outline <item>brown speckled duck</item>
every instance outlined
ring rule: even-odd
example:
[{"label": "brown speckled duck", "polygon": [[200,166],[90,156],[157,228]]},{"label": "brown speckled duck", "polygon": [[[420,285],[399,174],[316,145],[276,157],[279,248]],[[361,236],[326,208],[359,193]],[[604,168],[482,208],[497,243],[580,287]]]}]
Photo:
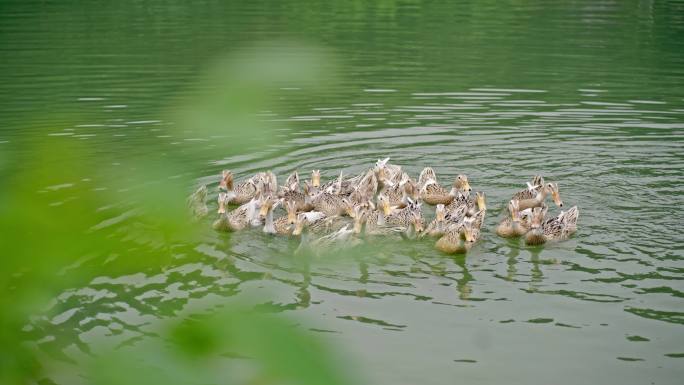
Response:
[{"label": "brown speckled duck", "polygon": [[529,208],[540,207],[545,201],[546,197],[550,194],[555,204],[559,207],[563,208],[563,203],[559,193],[558,183],[545,183],[544,179],[540,174],[534,177],[532,184],[528,183],[528,188],[515,193],[512,199],[517,199],[519,202],[519,210],[521,211]]},{"label": "brown speckled duck", "polygon": [[577,229],[577,222],[579,214],[579,209],[575,205],[566,212],[562,211],[558,216],[544,220],[548,209],[545,205],[544,207],[536,207],[532,210],[532,214],[530,220],[530,229],[525,235],[525,243],[528,245],[538,245],[543,244],[549,241],[560,241],[568,239]]},{"label": "brown speckled duck", "polygon": [[524,235],[529,229],[528,225],[526,220],[522,220],[521,214],[519,208],[519,201],[516,199],[512,199],[508,205],[508,212],[501,221],[497,227],[496,232],[499,236],[507,238],[514,237],[518,237]]},{"label": "brown speckled duck", "polygon": [[[448,205],[457,195],[459,191],[466,192],[472,191],[467,176],[460,174],[453,182],[451,190],[447,190],[440,186],[435,179],[428,179],[423,181],[420,191],[420,198],[426,203],[431,205],[442,204]],[[431,172],[434,176],[434,171]]]},{"label": "brown speckled duck", "polygon": [[242,205],[230,212],[225,211],[228,204],[229,196],[226,192],[220,192],[218,198],[218,209],[219,217],[213,224],[213,228],[218,231],[235,231],[242,230],[250,226],[251,222],[258,219],[257,211],[258,209],[258,200],[254,198],[248,202]]},{"label": "brown speckled duck", "polygon": [[219,184],[219,189],[226,190],[227,192],[226,200],[227,204],[231,203],[240,205],[248,202],[256,196],[258,192],[258,184],[259,176],[256,175],[234,186],[233,173],[227,169],[222,172],[222,178]]},{"label": "brown speckled duck", "polygon": [[342,215],[346,213],[343,199],[341,196],[323,191],[309,192],[308,202],[313,206],[314,210],[322,212],[327,216],[331,217],[332,216]]}]

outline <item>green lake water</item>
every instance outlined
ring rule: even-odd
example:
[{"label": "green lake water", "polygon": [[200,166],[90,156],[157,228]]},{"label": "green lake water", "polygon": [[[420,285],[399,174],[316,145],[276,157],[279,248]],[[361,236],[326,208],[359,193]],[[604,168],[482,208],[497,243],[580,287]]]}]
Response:
[{"label": "green lake water", "polygon": [[[209,185],[211,217],[196,224],[208,228],[200,243],[178,246],[163,266],[121,276],[102,271],[88,283],[62,292],[33,326],[39,346],[69,364],[87,355],[95,341],[113,346],[149,338],[153,324],[194,310],[204,311],[239,298],[255,298],[290,316],[350,357],[350,369],[373,384],[577,384],[677,384],[684,378],[684,104],[684,1],[408,1],[337,2],[105,1],[81,2],[3,1],[0,5],[0,162],[14,162],[28,143],[54,137],[95,148],[124,165],[129,157],[153,152],[157,143],[197,155],[197,167],[184,175],[190,187],[200,182]],[[399,242],[350,259],[314,260],[304,265],[290,255],[297,242],[249,231],[228,235],[211,232],[218,175],[227,167],[240,179],[270,168],[282,178],[296,168],[302,175],[319,168],[327,181],[341,170],[356,175],[388,155],[415,177],[425,165],[434,167],[443,182],[465,172],[475,190],[487,193],[488,211],[482,239],[467,256],[442,256],[428,242]],[[268,143],[250,140],[251,132],[239,132],[241,146],[227,146],[223,155],[214,135],[178,126],[172,111],[178,100],[192,96],[195,82],[213,61],[225,55],[237,55],[255,44],[280,50],[283,57],[307,56],[312,46],[326,55],[321,67],[335,78],[317,85],[295,80],[277,90],[271,104],[257,113],[263,128],[270,130]],[[496,236],[494,230],[509,197],[537,172],[558,183],[566,207],[580,206],[578,233],[568,242],[531,249]],[[97,162],[96,154],[80,162]]]}]

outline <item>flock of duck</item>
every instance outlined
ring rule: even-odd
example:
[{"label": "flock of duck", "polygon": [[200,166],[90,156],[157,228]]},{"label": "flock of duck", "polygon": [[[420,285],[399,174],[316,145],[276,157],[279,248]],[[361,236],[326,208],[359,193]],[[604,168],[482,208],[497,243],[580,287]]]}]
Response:
[{"label": "flock of duck", "polygon": [[[433,167],[425,167],[416,181],[387,158],[376,162],[375,166],[356,176],[345,178],[342,171],[337,179],[322,184],[320,170],[312,170],[311,179],[301,183],[297,170],[288,176],[283,185],[279,185],[275,174],[271,171],[261,172],[239,183],[235,183],[233,172],[224,170],[219,183],[218,206],[218,217],[212,225],[216,231],[237,231],[252,227],[262,227],[264,233],[302,237],[299,249],[306,248],[314,252],[354,246],[371,237],[434,238],[437,250],[451,254],[467,252],[479,239],[486,212],[485,194],[481,191],[473,194],[467,175],[458,175],[449,189],[440,185]],[[545,183],[542,176],[535,176],[525,189],[517,192],[508,203],[508,212],[496,227],[496,233],[503,237],[523,237],[526,245],[538,245],[551,241],[565,240],[575,232],[579,212],[577,205],[552,217],[547,217],[546,197],[550,196],[555,204],[563,208],[557,183]],[[201,186],[189,199],[189,205],[196,217],[208,215],[206,186]],[[422,203],[436,206],[434,218],[425,226]],[[282,206],[285,214],[274,219],[274,214]],[[232,211],[227,209],[232,205],[238,205]]]}]

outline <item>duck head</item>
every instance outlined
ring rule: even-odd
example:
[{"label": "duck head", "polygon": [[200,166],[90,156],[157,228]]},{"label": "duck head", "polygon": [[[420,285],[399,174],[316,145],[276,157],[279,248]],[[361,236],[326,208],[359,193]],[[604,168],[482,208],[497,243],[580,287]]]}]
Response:
[{"label": "duck head", "polygon": [[311,185],[316,188],[320,187],[321,177],[320,170],[312,170],[312,176],[311,181],[312,181]]},{"label": "duck head", "polygon": [[286,203],[287,219],[287,223],[290,224],[295,224],[297,217],[297,205],[295,201],[288,201]]},{"label": "duck head", "polygon": [[533,208],[530,218],[530,229],[540,229],[544,220],[546,214],[549,208],[545,205],[541,207],[537,207]]},{"label": "duck head", "polygon": [[508,204],[508,209],[511,216],[511,221],[516,222],[520,220],[519,204],[519,200],[515,199],[512,199]]},{"label": "duck head", "polygon": [[222,177],[219,183],[219,189],[226,190],[233,190],[233,173],[229,170],[223,170],[222,173]]},{"label": "duck head", "polygon": [[462,228],[464,238],[467,243],[474,243],[476,239],[474,234],[474,230],[473,221],[471,220],[465,220],[463,224],[463,230]]},{"label": "duck head", "polygon": [[344,197],[346,198],[341,199],[345,214],[352,218],[355,218],[356,214],[356,210],[355,209],[360,206],[357,206],[353,205],[349,198]]},{"label": "duck head", "polygon": [[418,188],[415,182],[409,179],[403,185],[403,191],[404,197],[409,198],[415,201],[417,201],[420,195],[419,192]]},{"label": "duck head", "polygon": [[356,206],[354,209],[355,213],[354,220],[354,225],[353,230],[354,234],[360,234],[362,230],[364,224],[367,218],[368,213],[367,209],[364,208],[360,206]]},{"label": "duck head", "polygon": [[271,196],[267,196],[265,195],[260,199],[259,206],[259,217],[261,220],[265,219],[268,214],[272,209],[275,203],[275,198],[274,200]]},{"label": "duck head", "polygon": [[218,206],[218,214],[225,214],[226,210],[225,208],[228,195],[228,194],[224,192],[220,192],[218,195],[218,200],[217,198]]},{"label": "duck head", "polygon": [[548,193],[550,193],[554,202],[557,206],[562,208],[563,206],[563,202],[560,196],[559,191],[558,184],[556,183],[551,183],[551,182],[546,184],[546,189]]},{"label": "duck head", "polygon": [[378,204],[378,208],[382,210],[385,216],[389,216],[391,213],[391,209],[390,205],[389,200],[384,194],[380,194],[377,199]]},{"label": "duck head", "polygon": [[462,174],[459,175],[458,175],[453,184],[454,185],[452,186],[461,191],[465,191],[469,192],[473,191],[469,183],[468,177]]},{"label": "duck head", "polygon": [[417,234],[421,234],[424,230],[424,221],[422,216],[420,212],[418,211],[413,211],[412,214],[411,218],[411,222],[413,226],[416,233]]},{"label": "duck head", "polygon": [[296,236],[301,235],[305,225],[307,222],[306,216],[304,213],[300,213],[297,217],[296,219],[295,226],[293,230],[292,234]]},{"label": "duck head", "polygon": [[435,219],[439,222],[441,222],[445,220],[446,216],[446,209],[444,204],[439,204],[436,206],[435,213]]}]

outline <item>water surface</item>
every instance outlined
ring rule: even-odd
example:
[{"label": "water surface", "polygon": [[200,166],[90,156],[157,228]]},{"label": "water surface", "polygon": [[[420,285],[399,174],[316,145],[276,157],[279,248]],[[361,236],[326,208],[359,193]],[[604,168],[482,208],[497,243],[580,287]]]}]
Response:
[{"label": "water surface", "polygon": [[[240,5],[221,2],[3,2],[0,20],[1,152],[19,151],[36,126],[36,135],[66,136],[98,147],[113,142],[129,146],[120,159],[145,151],[147,143],[166,143],[199,153],[213,144],[210,136],[173,137],[168,110],[212,59],[257,42],[299,41],[331,51],[339,80],[313,92],[305,86],[280,89],[275,106],[259,115],[266,126],[278,127],[273,144],[248,146],[225,157],[204,158],[189,183],[206,183],[214,193],[221,169],[232,168],[239,179],[269,168],[282,177],[297,168],[303,175],[316,167],[329,180],[341,170],[357,174],[385,155],[414,175],[429,164],[444,182],[466,172],[474,189],[486,192],[489,207],[482,241],[466,256],[440,256],[429,242],[404,242],[349,259],[303,261],[290,255],[297,243],[251,231],[229,236],[208,231],[201,243],[174,247],[169,265],[127,276],[100,275],[87,285],[62,292],[44,318],[36,321],[40,346],[67,361],[89,354],[92,342],[104,340],[111,345],[134,343],[148,336],[156,322],[196,310],[206,310],[257,293],[268,296],[271,308],[305,318],[305,326],[350,354],[371,383],[397,384],[490,383],[677,383],[683,377],[684,271],[682,234],[684,157],[684,3],[675,1],[580,1],[565,5],[550,1],[520,2],[483,1],[470,3],[394,1],[366,4],[291,2],[275,5],[260,1]],[[579,232],[568,242],[531,249],[497,237],[493,231],[508,198],[537,172],[559,183],[564,204],[580,206]]]}]

